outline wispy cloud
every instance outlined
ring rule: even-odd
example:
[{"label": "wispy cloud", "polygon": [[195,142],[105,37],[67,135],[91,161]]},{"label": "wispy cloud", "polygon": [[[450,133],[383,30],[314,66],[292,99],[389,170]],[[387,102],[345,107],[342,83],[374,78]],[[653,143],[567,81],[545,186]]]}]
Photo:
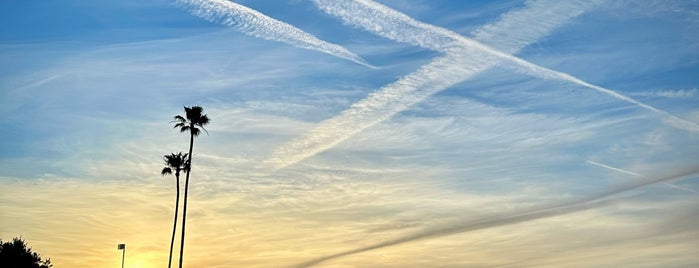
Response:
[{"label": "wispy cloud", "polygon": [[[519,9],[505,13],[494,23],[482,26],[472,32],[473,39],[505,53],[515,54],[522,48],[536,41],[549,32],[554,30],[571,19],[599,5],[604,0],[586,1],[549,1],[541,0],[539,1],[526,1],[526,8]],[[515,36],[511,35],[516,32]]]},{"label": "wispy cloud", "polygon": [[455,234],[520,223],[545,218],[567,214],[602,206],[617,198],[617,195],[631,191],[649,185],[662,182],[680,179],[696,175],[699,173],[699,166],[695,166],[684,170],[660,177],[636,183],[626,185],[593,195],[566,202],[550,205],[546,207],[523,211],[503,216],[496,216],[475,221],[468,220],[454,223],[434,228],[373,245],[343,252],[336,254],[319,258],[298,265],[295,267],[311,267],[330,260],[387,247],[393,246],[423,239],[432,238]]},{"label": "wispy cloud", "polygon": [[[566,3],[559,3],[555,1],[528,1],[526,8],[505,13],[497,22],[483,26],[474,31],[476,42],[447,29],[418,21],[400,12],[374,1],[366,0],[343,1],[339,0],[312,0],[320,9],[327,13],[338,17],[349,24],[358,26],[377,35],[400,42],[413,44],[428,49],[445,52],[455,46],[471,45],[492,53],[498,53],[492,49],[481,44],[500,44],[498,48],[507,53],[514,53],[523,47],[537,40],[570,19],[597,5],[600,1],[566,1]],[[523,30],[522,23],[526,21],[527,27]],[[531,23],[534,20],[538,22]]]},{"label": "wispy cloud", "polygon": [[699,133],[699,125],[695,123],[676,116],[665,111],[654,107],[621,94],[613,90],[591,84],[573,76],[568,74],[556,71],[535,65],[518,58],[512,57],[513,62],[517,63],[517,66],[503,65],[506,67],[513,67],[518,71],[522,71],[538,77],[550,79],[558,79],[563,80],[610,95],[615,98],[631,103],[635,105],[663,116],[664,122],[671,126],[676,128]]},{"label": "wispy cloud", "polygon": [[[647,179],[651,179],[647,177],[638,173],[619,168],[614,167],[594,161],[590,160],[587,160],[587,163],[597,166],[601,167],[618,172],[634,176],[640,178]],[[679,186],[676,185],[671,183],[663,182],[664,185],[677,189],[691,192],[695,193],[697,192],[692,189],[691,189]]]},{"label": "wispy cloud", "polygon": [[[449,55],[438,59],[393,83],[383,87],[378,91],[371,94],[366,98],[354,104],[339,115],[320,123],[310,131],[275,150],[272,157],[265,162],[277,169],[288,166],[333,147],[357,133],[389,118],[399,112],[421,101],[432,94],[458,83],[480,71],[479,67],[487,68],[488,63],[478,58],[464,57],[456,57]],[[472,63],[466,66],[465,62]]]},{"label": "wispy cloud", "polygon": [[56,74],[57,75],[52,75],[46,78],[41,79],[37,81],[31,83],[17,88],[18,91],[41,86],[50,82],[63,76],[64,75],[60,75]]},{"label": "wispy cloud", "polygon": [[[378,70],[362,67],[339,58],[243,34],[229,34],[237,30],[217,24],[223,31],[200,28],[202,19],[157,0],[151,18],[172,34],[165,34],[150,24],[138,29],[146,42],[124,43],[122,37],[99,31],[106,40],[97,44],[78,35],[64,36],[59,43],[0,45],[0,102],[4,109],[0,164],[0,237],[5,239],[21,235],[59,267],[109,267],[121,263],[113,244],[128,243],[127,266],[139,267],[158,266],[166,263],[174,201],[174,178],[160,176],[162,154],[184,150],[189,138],[176,132],[167,122],[185,105],[202,105],[213,120],[208,134],[197,139],[195,153],[197,171],[190,185],[192,202],[186,265],[197,267],[287,267],[318,258],[429,232],[449,232],[453,226],[475,229],[487,224],[500,227],[440,235],[328,261],[316,266],[389,267],[571,267],[626,267],[629,260],[653,267],[686,267],[696,263],[698,195],[657,184],[623,194],[626,198],[590,204],[578,212],[546,218],[546,211],[563,213],[565,209],[552,207],[607,190],[610,183],[641,183],[645,179],[584,163],[589,159],[652,178],[695,164],[697,135],[663,126],[659,120],[648,120],[649,112],[603,94],[565,83],[572,90],[546,90],[563,84],[498,69],[471,75],[499,58],[466,47],[445,48],[444,54],[397,42],[337,23],[315,25],[336,38],[368,41],[352,51],[395,66]],[[660,89],[670,89],[691,83],[686,71],[693,63],[675,63],[676,71],[636,64],[621,69],[616,50],[628,51],[628,58],[643,58],[645,45],[625,49],[627,36],[678,35],[682,31],[628,21],[600,32],[598,26],[608,22],[609,14],[597,11],[574,20],[574,30],[553,34],[527,52],[542,62],[574,62],[587,77],[595,73]],[[524,1],[493,3],[424,0],[407,10],[430,22],[439,22],[509,54],[537,37],[537,29],[554,28],[580,10],[556,11],[559,6],[575,8],[579,1]],[[333,141],[344,128],[365,128],[331,149],[275,174],[256,166],[282,145],[379,89],[388,90],[352,107],[359,114],[347,115],[353,125],[341,122],[318,138]],[[312,1],[268,2],[249,5],[264,13],[271,9],[307,23],[335,18],[314,9]],[[689,58],[667,47],[691,48],[692,43],[669,38],[657,50],[667,50],[667,57]],[[659,99],[663,104],[684,107],[694,99]],[[695,190],[698,177],[671,183]],[[394,115],[369,127],[361,119],[384,118],[384,112]],[[482,22],[498,26],[482,32],[472,30]],[[376,1],[401,7],[417,1]],[[643,23],[678,22],[668,16]],[[470,18],[443,19],[472,12],[479,13]],[[470,75],[471,81],[447,86]],[[579,64],[587,59],[603,66]],[[57,13],[63,17],[88,13]],[[570,38],[582,32],[584,41]],[[444,93],[426,96],[445,87]],[[653,59],[638,60],[653,65]],[[101,6],[115,1],[98,1]]]},{"label": "wispy cloud", "polygon": [[[613,90],[586,82],[572,75],[542,67],[486,45],[476,40],[464,37],[447,29],[427,24],[413,19],[408,16],[381,4],[368,0],[345,1],[329,0],[315,0],[316,4],[325,11],[339,17],[348,23],[359,26],[375,34],[398,41],[414,44],[428,48],[449,53],[453,47],[467,47],[493,57],[492,61],[506,67],[541,78],[548,79],[562,80],[601,92],[659,114],[665,118],[665,122],[674,127],[694,132],[699,132],[699,125],[623,95]],[[569,11],[569,15],[546,17],[547,13],[535,13],[539,18],[552,21],[538,24],[532,27],[539,29],[524,31],[515,27],[511,29],[523,38],[513,38],[515,44],[523,45],[536,40],[535,36],[541,36],[568,19],[582,13],[585,9],[601,2],[593,1],[586,4],[582,2],[572,5],[565,4],[561,11]],[[505,29],[512,25],[516,25],[517,17],[521,16],[529,19],[533,17],[531,12],[522,12],[522,14],[507,15],[503,16],[503,22],[489,30],[484,27],[476,31],[482,38],[491,38],[497,36],[504,36],[498,29]],[[552,4],[542,0],[541,7],[547,7]],[[492,35],[487,32],[490,30],[496,33]],[[512,42],[505,39],[504,43]],[[512,50],[517,51],[513,46]]]},{"label": "wispy cloud", "polygon": [[179,3],[185,6],[195,15],[203,18],[212,22],[219,23],[236,29],[245,34],[269,40],[283,42],[301,48],[318,51],[355,62],[368,67],[375,68],[360,57],[340,45],[329,43],[320,39],[289,24],[272,18],[248,7],[232,2],[224,0],[178,0]]},{"label": "wispy cloud", "polygon": [[[364,99],[354,104],[337,116],[322,122],[309,132],[277,149],[267,163],[278,169],[291,165],[333,147],[357,133],[385,120],[432,95],[490,68],[498,62],[498,58],[477,46],[452,46],[456,40],[466,40],[470,43],[475,43],[447,30],[418,22],[403,14],[376,3],[367,1],[360,2],[350,1],[319,1],[315,3],[327,12],[339,16],[350,23],[355,23],[383,36],[446,52],[448,54],[438,58],[414,72],[405,76],[397,81],[381,88]],[[508,51],[517,51],[527,44],[527,40],[534,41],[565,21],[584,10],[588,6],[575,6],[567,4],[560,4],[566,8],[558,8],[558,16],[543,16],[539,19],[541,23],[534,25],[532,30],[524,32],[512,29],[512,34],[504,36],[503,44],[509,44]],[[487,36],[490,31],[496,33],[513,28],[514,23],[508,22],[518,20],[515,16],[505,15],[502,20],[478,30],[479,35]],[[516,13],[529,18],[546,10],[543,6],[536,6],[533,11],[521,12]],[[381,16],[371,15],[379,12]]]},{"label": "wispy cloud", "polygon": [[695,88],[690,89],[686,89],[668,90],[659,90],[647,92],[638,93],[632,94],[636,96],[647,97],[652,97],[675,98],[688,98],[695,97],[699,93],[699,89]]},{"label": "wispy cloud", "polygon": [[604,164],[590,160],[588,160],[587,163],[597,166],[612,170],[618,172],[634,176],[639,177],[644,177],[643,175],[630,171],[618,168],[617,168]]}]

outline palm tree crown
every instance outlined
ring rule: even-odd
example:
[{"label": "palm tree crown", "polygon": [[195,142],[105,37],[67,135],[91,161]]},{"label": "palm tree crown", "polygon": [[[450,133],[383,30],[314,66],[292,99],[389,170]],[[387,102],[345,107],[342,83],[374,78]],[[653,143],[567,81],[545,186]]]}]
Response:
[{"label": "palm tree crown", "polygon": [[175,176],[179,176],[180,171],[188,172],[189,166],[187,162],[187,158],[188,154],[180,152],[178,154],[172,153],[163,157],[165,166],[161,172],[161,175],[169,175],[173,173],[173,168],[175,171]]},{"label": "palm tree crown", "polygon": [[186,118],[181,116],[182,115],[177,115],[174,117],[177,124],[175,124],[174,128],[180,128],[180,132],[190,131],[191,135],[196,136],[200,135],[200,128],[208,133],[204,127],[204,125],[208,124],[210,120],[206,114],[202,114],[203,108],[199,106],[185,107],[185,114]]}]

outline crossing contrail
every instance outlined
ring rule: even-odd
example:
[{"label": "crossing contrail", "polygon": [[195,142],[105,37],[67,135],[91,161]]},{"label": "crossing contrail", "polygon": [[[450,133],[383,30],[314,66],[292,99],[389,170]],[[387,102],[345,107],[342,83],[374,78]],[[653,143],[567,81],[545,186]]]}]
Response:
[{"label": "crossing contrail", "polygon": [[[454,46],[466,46],[495,57],[495,62],[503,66],[541,78],[563,80],[604,93],[621,100],[631,103],[640,107],[662,115],[668,125],[689,131],[699,133],[699,125],[618,93],[613,90],[594,85],[568,74],[542,67],[507,53],[493,48],[473,39],[467,38],[447,29],[424,23],[416,20],[387,6],[368,0],[313,0],[324,11],[340,18],[347,23],[361,27],[370,32],[383,37],[420,46],[434,50],[447,52]],[[590,7],[602,2],[598,1],[578,1],[567,3]],[[533,36],[537,35],[538,30],[524,30],[531,25],[527,24],[527,27],[521,27],[522,36],[527,36],[530,31],[534,32]],[[489,41],[497,42],[491,38],[498,37],[497,31],[492,34],[481,34],[481,38],[488,37]],[[545,7],[559,1],[540,1],[536,4]],[[479,32],[488,32],[488,28],[484,27]],[[579,8],[577,13],[572,13],[571,16],[575,16],[581,13]],[[500,33],[499,37],[507,37]]]},{"label": "crossing contrail", "polygon": [[324,262],[342,257],[397,245],[419,240],[456,234],[515,224],[535,220],[563,215],[581,211],[602,206],[615,199],[619,198],[617,195],[637,189],[652,184],[686,178],[692,176],[699,175],[699,166],[695,166],[676,173],[623,186],[616,188],[594,195],[567,202],[552,205],[542,208],[524,211],[508,215],[496,216],[489,218],[477,220],[467,220],[429,229],[373,245],[346,251],[308,261],[297,265],[298,268],[307,267],[311,267]]},{"label": "crossing contrail", "polygon": [[483,58],[469,56],[465,53],[454,53],[437,59],[393,83],[383,87],[378,91],[355,103],[351,107],[334,117],[321,122],[308,132],[276,149],[271,157],[264,162],[267,167],[276,170],[286,167],[331,148],[359,132],[385,120],[430,96],[435,93],[450,87],[492,66],[489,62],[483,61]]},{"label": "crossing contrail", "polygon": [[[494,66],[499,59],[472,46],[449,46],[458,35],[447,38],[437,39],[429,37],[432,31],[422,31],[414,36],[399,40],[422,40],[419,36],[428,36],[430,42],[420,42],[426,46],[436,42],[433,46],[446,54],[421,67],[416,71],[403,77],[394,83],[385,86],[354,104],[339,115],[322,122],[305,134],[276,149],[271,157],[264,162],[273,169],[279,169],[291,165],[331,148],[359,132],[385,120],[419,102],[433,94],[446,89]],[[571,4],[567,1],[557,1],[546,6],[532,2],[526,8],[506,13],[497,22],[483,26],[476,33],[476,38],[482,38],[486,41],[494,41],[492,37],[502,37],[499,49],[514,53],[545,35],[554,29],[593,6],[586,3]],[[385,21],[379,21],[397,30],[397,38],[412,33]],[[357,3],[350,1],[314,1],[324,8],[324,3],[350,4]],[[519,31],[522,20],[538,21],[529,25],[528,31]],[[400,17],[408,17],[401,14],[393,15]],[[355,18],[365,18],[360,15]]]},{"label": "crossing contrail", "polygon": [[376,68],[344,47],[324,41],[287,23],[274,19],[248,7],[232,2],[224,0],[177,0],[178,3],[186,7],[193,14],[212,22],[222,24],[236,29],[245,34],[269,40],[283,42],[296,47],[317,51],[352,61],[359,64],[372,68]]},{"label": "crossing contrail", "polygon": [[377,35],[400,42],[411,44],[437,51],[444,51],[455,45],[461,45],[465,44],[481,47],[484,51],[493,49],[482,45],[482,43],[494,46],[506,53],[514,53],[523,47],[539,39],[542,35],[547,33],[576,16],[599,4],[603,0],[584,1],[580,0],[562,1],[541,0],[537,1],[528,1],[525,8],[505,13],[497,22],[482,26],[474,32],[476,42],[450,30],[418,21],[400,12],[379,3],[368,0],[312,0],[321,10],[331,15],[338,17],[348,24],[358,26]]}]

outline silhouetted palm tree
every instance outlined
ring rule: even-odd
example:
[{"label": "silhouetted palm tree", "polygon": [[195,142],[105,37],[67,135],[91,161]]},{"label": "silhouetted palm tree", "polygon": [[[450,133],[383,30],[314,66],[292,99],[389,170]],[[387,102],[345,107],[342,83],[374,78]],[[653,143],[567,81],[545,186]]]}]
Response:
[{"label": "silhouetted palm tree", "polygon": [[176,180],[176,203],[173,223],[173,227],[171,239],[170,251],[169,255],[168,268],[172,267],[171,266],[172,256],[176,232],[177,219],[179,206],[180,190],[180,181],[179,179],[180,171],[187,173],[189,169],[189,165],[187,163],[187,158],[188,154],[182,154],[182,151],[177,154],[172,153],[169,155],[164,155],[164,164],[166,165],[161,172],[162,176],[172,174],[174,169]]},{"label": "silhouetted palm tree", "polygon": [[199,106],[185,107],[184,108],[186,118],[179,115],[174,117],[176,123],[174,128],[179,128],[181,132],[190,132],[190,144],[187,163],[189,164],[189,172],[186,173],[184,198],[183,207],[182,223],[181,242],[180,251],[179,268],[182,268],[185,237],[188,189],[189,178],[191,174],[192,162],[192,154],[194,139],[194,137],[199,135],[202,129],[205,131],[204,125],[208,124],[210,120],[206,114],[202,114],[203,108]]}]

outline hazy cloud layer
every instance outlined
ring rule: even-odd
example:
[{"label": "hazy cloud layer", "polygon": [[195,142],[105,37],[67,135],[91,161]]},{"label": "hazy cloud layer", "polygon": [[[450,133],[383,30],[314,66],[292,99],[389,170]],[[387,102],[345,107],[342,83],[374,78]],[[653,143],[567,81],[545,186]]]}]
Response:
[{"label": "hazy cloud layer", "polygon": [[504,225],[516,224],[548,217],[552,217],[580,211],[607,204],[613,196],[651,184],[694,176],[699,173],[699,167],[694,167],[681,172],[654,179],[647,180],[643,182],[619,187],[608,191],[571,201],[558,204],[549,205],[549,207],[541,208],[520,212],[514,212],[509,215],[487,218],[487,217],[473,221],[457,222],[449,225],[430,228],[427,230],[374,245],[332,255],[320,258],[298,265],[298,267],[310,267],[333,259],[402,244],[423,239],[430,238],[496,227]]},{"label": "hazy cloud layer", "polygon": [[[450,46],[438,51],[416,45],[422,32],[438,47],[461,37],[431,33],[431,23],[451,32],[473,37],[491,48],[603,85],[658,109],[695,121],[699,120],[695,96],[696,40],[687,1],[628,2],[528,1],[495,2],[386,0],[382,1],[317,1],[329,5],[377,4],[401,11],[383,16],[376,12],[368,23],[385,20],[384,30],[400,25],[389,21],[416,18],[429,23],[419,27],[404,24],[393,39],[351,26],[320,10],[314,1],[235,1],[335,44],[352,44],[352,51],[384,68],[369,68],[287,43],[264,41],[273,26],[235,5],[210,14],[216,23],[236,25],[226,28],[192,16],[195,4],[182,9],[171,1],[64,1],[58,2],[0,1],[0,25],[9,25],[0,36],[0,161],[0,239],[21,236],[58,267],[118,267],[122,257],[115,244],[127,243],[126,267],[163,267],[167,262],[175,188],[173,176],[161,177],[162,155],[186,150],[189,139],[167,123],[187,105],[202,105],[212,120],[208,134],[197,137],[194,154],[196,167],[191,179],[185,266],[198,267],[292,267],[315,260],[319,267],[695,267],[699,262],[697,255],[699,208],[697,175],[648,183],[696,168],[699,139],[695,133],[673,128],[637,105],[557,79],[540,79],[474,46]],[[280,151],[311,132],[314,142],[298,143],[294,150]],[[260,39],[235,33],[244,25]],[[270,156],[285,156],[268,163]]]}]

